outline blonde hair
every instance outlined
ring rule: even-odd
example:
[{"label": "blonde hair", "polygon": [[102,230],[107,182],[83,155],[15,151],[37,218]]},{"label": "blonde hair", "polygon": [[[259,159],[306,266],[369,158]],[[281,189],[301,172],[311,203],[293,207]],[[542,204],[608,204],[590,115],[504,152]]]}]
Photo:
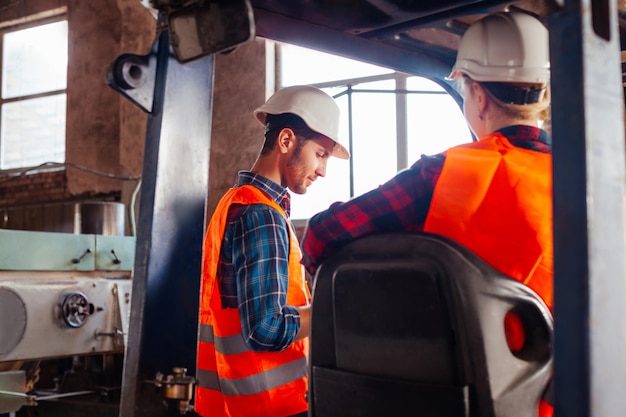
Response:
[{"label": "blonde hair", "polygon": [[509,83],[513,86],[524,87],[533,87],[544,90],[539,101],[535,103],[525,104],[516,104],[506,103],[499,99],[487,88],[480,82],[474,80],[464,73],[459,79],[459,83],[460,91],[466,91],[465,88],[470,87],[474,83],[480,84],[489,98],[494,104],[504,115],[512,118],[535,119],[543,122],[542,129],[547,130],[550,123],[551,116],[550,109],[550,90],[549,85],[541,84],[515,83]]}]

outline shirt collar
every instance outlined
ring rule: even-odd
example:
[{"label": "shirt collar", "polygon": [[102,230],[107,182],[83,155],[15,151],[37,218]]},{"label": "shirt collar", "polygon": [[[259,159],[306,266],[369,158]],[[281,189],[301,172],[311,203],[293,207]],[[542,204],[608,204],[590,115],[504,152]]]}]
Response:
[{"label": "shirt collar", "polygon": [[551,137],[547,132],[540,128],[532,126],[526,125],[515,125],[513,126],[509,126],[498,130],[502,135],[510,139],[517,140],[533,140],[541,142],[547,145],[551,145]]},{"label": "shirt collar", "polygon": [[284,209],[288,217],[290,216],[290,196],[287,189],[267,178],[251,171],[240,171],[238,174],[238,179],[236,187],[244,185],[251,185],[261,190],[267,194],[278,204]]}]

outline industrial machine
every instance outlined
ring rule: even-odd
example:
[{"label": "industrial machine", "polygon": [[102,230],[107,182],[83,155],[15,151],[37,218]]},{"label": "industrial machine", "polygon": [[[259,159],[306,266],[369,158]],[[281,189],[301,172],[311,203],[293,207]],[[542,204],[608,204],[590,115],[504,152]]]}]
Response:
[{"label": "industrial machine", "polygon": [[[620,75],[620,51],[625,45],[624,5],[606,0],[449,0],[441,1],[407,0],[299,1],[264,0],[151,0],[147,5],[155,12],[158,30],[153,49],[144,55],[123,54],[109,67],[107,83],[149,114],[137,236],[128,241],[94,236],[57,236],[3,232],[0,268],[11,271],[0,274],[0,364],[8,369],[0,372],[0,412],[9,412],[67,391],[55,388],[51,393],[31,390],[39,364],[50,358],[69,360],[65,374],[77,374],[85,360],[101,357],[101,369],[116,368],[122,385],[114,409],[122,417],[192,413],[191,388],[195,366],[198,283],[207,191],[214,62],[214,54],[224,52],[255,36],[302,45],[429,78],[460,99],[453,86],[444,80],[453,63],[460,36],[469,23],[487,13],[514,7],[539,16],[551,30],[552,112],[555,233],[554,388],[557,415],[617,417],[626,409],[626,374],[622,365],[626,347],[624,257],[624,161],[623,90]],[[118,363],[123,351],[123,369]]]},{"label": "industrial machine", "polygon": [[121,378],[120,369],[124,348],[127,343],[131,287],[131,276],[135,250],[135,238],[123,235],[123,218],[120,226],[111,215],[124,208],[118,203],[100,203],[87,210],[78,204],[76,214],[84,213],[84,222],[92,212],[91,222],[84,223],[78,218],[78,232],[91,228],[93,234],[81,233],[76,234],[9,230],[0,230],[0,240],[4,243],[0,263],[0,413],[15,412],[23,406],[35,406],[62,398],[82,397],[94,401],[113,401],[119,394]]}]

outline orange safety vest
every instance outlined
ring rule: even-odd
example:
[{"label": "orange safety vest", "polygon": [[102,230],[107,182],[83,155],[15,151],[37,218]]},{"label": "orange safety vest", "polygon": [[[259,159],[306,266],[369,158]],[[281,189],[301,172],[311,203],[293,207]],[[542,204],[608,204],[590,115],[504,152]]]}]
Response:
[{"label": "orange safety vest", "polygon": [[424,231],[446,236],[468,248],[497,270],[527,285],[541,297],[552,310],[553,290],[552,183],[550,154],[515,147],[501,134],[495,133],[482,138],[477,142],[458,146],[448,150],[442,171],[435,187],[429,212],[424,225]]},{"label": "orange safety vest", "polygon": [[[222,308],[217,272],[222,240],[225,232],[228,210],[232,204],[264,204],[272,207],[283,215],[289,224],[286,214],[278,204],[256,187],[246,185],[230,189],[219,202],[208,228],[204,244],[200,302],[197,360],[197,383],[195,401],[195,411],[205,417],[239,416],[248,417],[283,417],[305,412],[308,408],[306,399],[307,383],[308,338],[296,341],[280,352],[256,352],[249,349],[244,341],[238,308]],[[303,306],[309,304],[310,293],[306,284],[298,241],[290,226],[289,277],[287,293],[287,306]]]},{"label": "orange safety vest", "polygon": [[[476,142],[448,149],[443,169],[435,187],[431,204],[424,227],[424,231],[446,236],[465,246],[497,270],[527,285],[537,293],[552,311],[553,297],[553,260],[551,155],[515,147],[501,134],[495,133],[482,138]],[[539,404],[538,417],[553,417],[553,406],[542,399]]]}]

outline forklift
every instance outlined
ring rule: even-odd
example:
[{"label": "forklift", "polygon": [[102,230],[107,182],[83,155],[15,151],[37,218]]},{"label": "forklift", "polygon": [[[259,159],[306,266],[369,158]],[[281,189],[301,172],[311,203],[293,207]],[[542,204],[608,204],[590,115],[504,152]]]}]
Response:
[{"label": "forklift", "polygon": [[[622,357],[626,349],[626,284],[624,208],[625,183],[623,50],[626,46],[626,6],[606,0],[334,0],[152,0],[143,2],[158,20],[152,50],[122,54],[108,67],[106,83],[148,114],[141,193],[130,298],[118,412],[120,417],[147,417],[193,414],[198,300],[203,235],[209,214],[206,210],[215,54],[228,53],[256,37],[303,46],[430,79],[446,90],[461,105],[462,99],[452,83],[445,79],[454,63],[459,39],[469,24],[487,14],[505,10],[520,10],[538,17],[550,32],[553,157],[554,267],[554,309],[552,314],[522,288],[511,289],[526,301],[521,306],[539,330],[537,347],[526,360],[534,381],[550,388],[556,416],[619,417],[626,408],[626,366]],[[319,376],[309,387],[310,416],[343,415],[373,399],[373,408],[394,402],[402,415],[415,415],[422,398],[451,398],[449,415],[515,415],[524,408],[530,391],[503,400],[506,405],[481,414],[466,402],[504,399],[489,391],[475,396],[465,387],[447,394],[426,387],[421,398],[405,385],[381,386],[378,380],[336,379],[338,367],[323,368],[337,352],[324,352],[320,346],[335,343],[348,334],[324,325],[334,313],[321,294],[339,289],[327,287],[334,270],[345,262],[358,274],[363,258],[376,259],[375,247],[387,247],[407,262],[409,273],[424,274],[422,253],[436,253],[429,258],[463,271],[480,270],[473,287],[456,290],[480,293],[485,283],[500,280],[470,253],[451,242],[420,236],[376,236],[350,247],[318,272],[313,301],[311,371]],[[382,352],[373,350],[373,361],[388,360]],[[448,316],[465,314],[443,306]],[[492,305],[476,296],[475,306]],[[375,415],[359,409],[354,415]],[[475,307],[480,314],[492,307]]]}]

